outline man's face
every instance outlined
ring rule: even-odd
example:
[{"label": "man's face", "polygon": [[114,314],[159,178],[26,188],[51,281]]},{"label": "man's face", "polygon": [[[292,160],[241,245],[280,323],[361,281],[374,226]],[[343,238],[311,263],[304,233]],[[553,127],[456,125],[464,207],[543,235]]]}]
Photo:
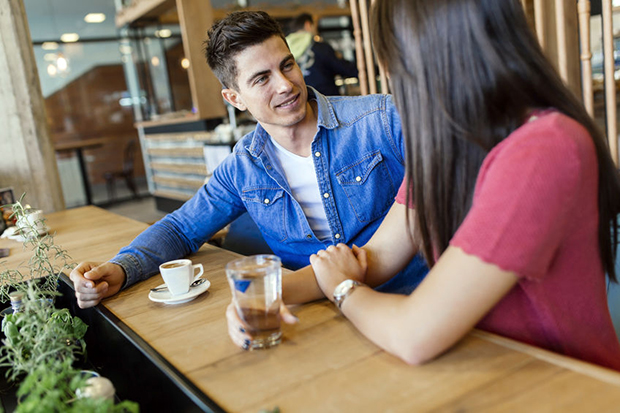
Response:
[{"label": "man's face", "polygon": [[237,70],[237,90],[231,89],[223,89],[222,94],[227,101],[240,110],[248,110],[269,133],[275,132],[272,127],[291,127],[299,123],[305,118],[307,111],[307,89],[301,72],[283,39],[277,36],[273,37],[257,45],[249,47],[236,55],[234,59]]}]

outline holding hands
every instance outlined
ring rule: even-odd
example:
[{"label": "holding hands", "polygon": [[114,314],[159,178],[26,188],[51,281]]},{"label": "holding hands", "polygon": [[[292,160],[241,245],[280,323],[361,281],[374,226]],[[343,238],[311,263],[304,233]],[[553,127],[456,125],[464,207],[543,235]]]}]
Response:
[{"label": "holding hands", "polygon": [[70,274],[70,278],[73,282],[79,307],[84,308],[92,307],[98,304],[101,300],[117,293],[125,282],[126,276],[122,266],[108,262],[102,264],[93,262],[81,262]]},{"label": "holding hands", "polygon": [[[308,267],[288,276],[288,280],[293,282],[283,282],[284,288],[284,294],[289,304],[306,302],[322,298],[321,292],[331,300],[335,288],[338,284],[347,279],[353,279],[360,282],[364,282],[366,277],[367,263],[366,251],[356,246],[351,249],[344,244],[339,244],[335,246],[331,246],[312,255],[310,259],[312,270]],[[247,350],[253,338],[248,327],[239,317],[235,305],[231,302],[227,309],[226,314],[229,336],[236,345]],[[291,313],[283,303],[280,308],[280,318],[284,323],[291,324],[298,322],[297,317]],[[293,291],[301,286],[306,290],[313,290],[307,297],[302,294],[296,295]],[[314,284],[315,278],[318,285],[312,288],[310,284]],[[295,278],[295,274],[301,277]]]},{"label": "holding hands", "polygon": [[354,245],[351,250],[346,244],[341,243],[335,246],[329,246],[326,250],[322,250],[310,256],[310,262],[319,286],[328,299],[333,300],[333,292],[337,285],[348,279],[352,279],[363,283],[365,282],[367,267],[367,254],[365,250]]}]

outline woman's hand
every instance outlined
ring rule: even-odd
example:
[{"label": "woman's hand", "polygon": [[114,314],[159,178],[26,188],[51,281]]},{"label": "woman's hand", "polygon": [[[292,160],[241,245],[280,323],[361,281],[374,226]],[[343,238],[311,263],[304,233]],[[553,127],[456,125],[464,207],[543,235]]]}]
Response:
[{"label": "woman's hand", "polygon": [[365,282],[367,267],[367,256],[365,250],[354,245],[353,249],[349,249],[346,245],[341,243],[335,246],[329,246],[326,250],[322,250],[310,256],[310,261],[320,288],[328,299],[333,300],[333,292],[336,286],[346,279],[353,279],[360,282]]},{"label": "woman's hand", "polygon": [[[251,341],[253,338],[249,331],[250,331],[245,323],[238,316],[234,303],[232,301],[227,308],[226,313],[228,328],[228,332],[231,339],[237,346],[245,350],[249,350]],[[298,322],[298,318],[291,313],[283,302],[280,307],[280,317],[282,321],[288,324],[294,324]]]}]

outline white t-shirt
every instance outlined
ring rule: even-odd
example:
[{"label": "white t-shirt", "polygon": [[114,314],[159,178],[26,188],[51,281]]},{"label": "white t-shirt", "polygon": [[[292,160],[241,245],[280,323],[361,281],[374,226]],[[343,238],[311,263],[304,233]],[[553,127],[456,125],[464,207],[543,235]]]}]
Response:
[{"label": "white t-shirt", "polygon": [[319,240],[331,239],[331,232],[323,205],[323,201],[320,193],[312,156],[304,157],[295,154],[287,150],[280,145],[271,137],[271,141],[276,149],[274,152],[280,163],[281,168],[287,180],[293,196],[302,208],[311,228]]}]

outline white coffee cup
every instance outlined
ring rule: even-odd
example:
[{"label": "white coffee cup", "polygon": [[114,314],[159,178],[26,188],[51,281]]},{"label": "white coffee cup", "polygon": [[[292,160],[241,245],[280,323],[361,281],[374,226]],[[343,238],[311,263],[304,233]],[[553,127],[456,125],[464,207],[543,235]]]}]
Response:
[{"label": "white coffee cup", "polygon": [[44,219],[43,211],[30,209],[31,210],[26,210],[24,217],[18,220],[17,225],[23,233],[28,234],[35,230],[39,235],[46,233],[48,229]]},{"label": "white coffee cup", "polygon": [[[159,268],[163,279],[168,289],[172,295],[180,295],[188,292],[191,284],[203,274],[204,270],[202,264],[192,265],[192,261],[188,259],[178,259],[180,260],[169,261],[160,265]],[[199,269],[199,273],[195,275],[195,269]]]}]

